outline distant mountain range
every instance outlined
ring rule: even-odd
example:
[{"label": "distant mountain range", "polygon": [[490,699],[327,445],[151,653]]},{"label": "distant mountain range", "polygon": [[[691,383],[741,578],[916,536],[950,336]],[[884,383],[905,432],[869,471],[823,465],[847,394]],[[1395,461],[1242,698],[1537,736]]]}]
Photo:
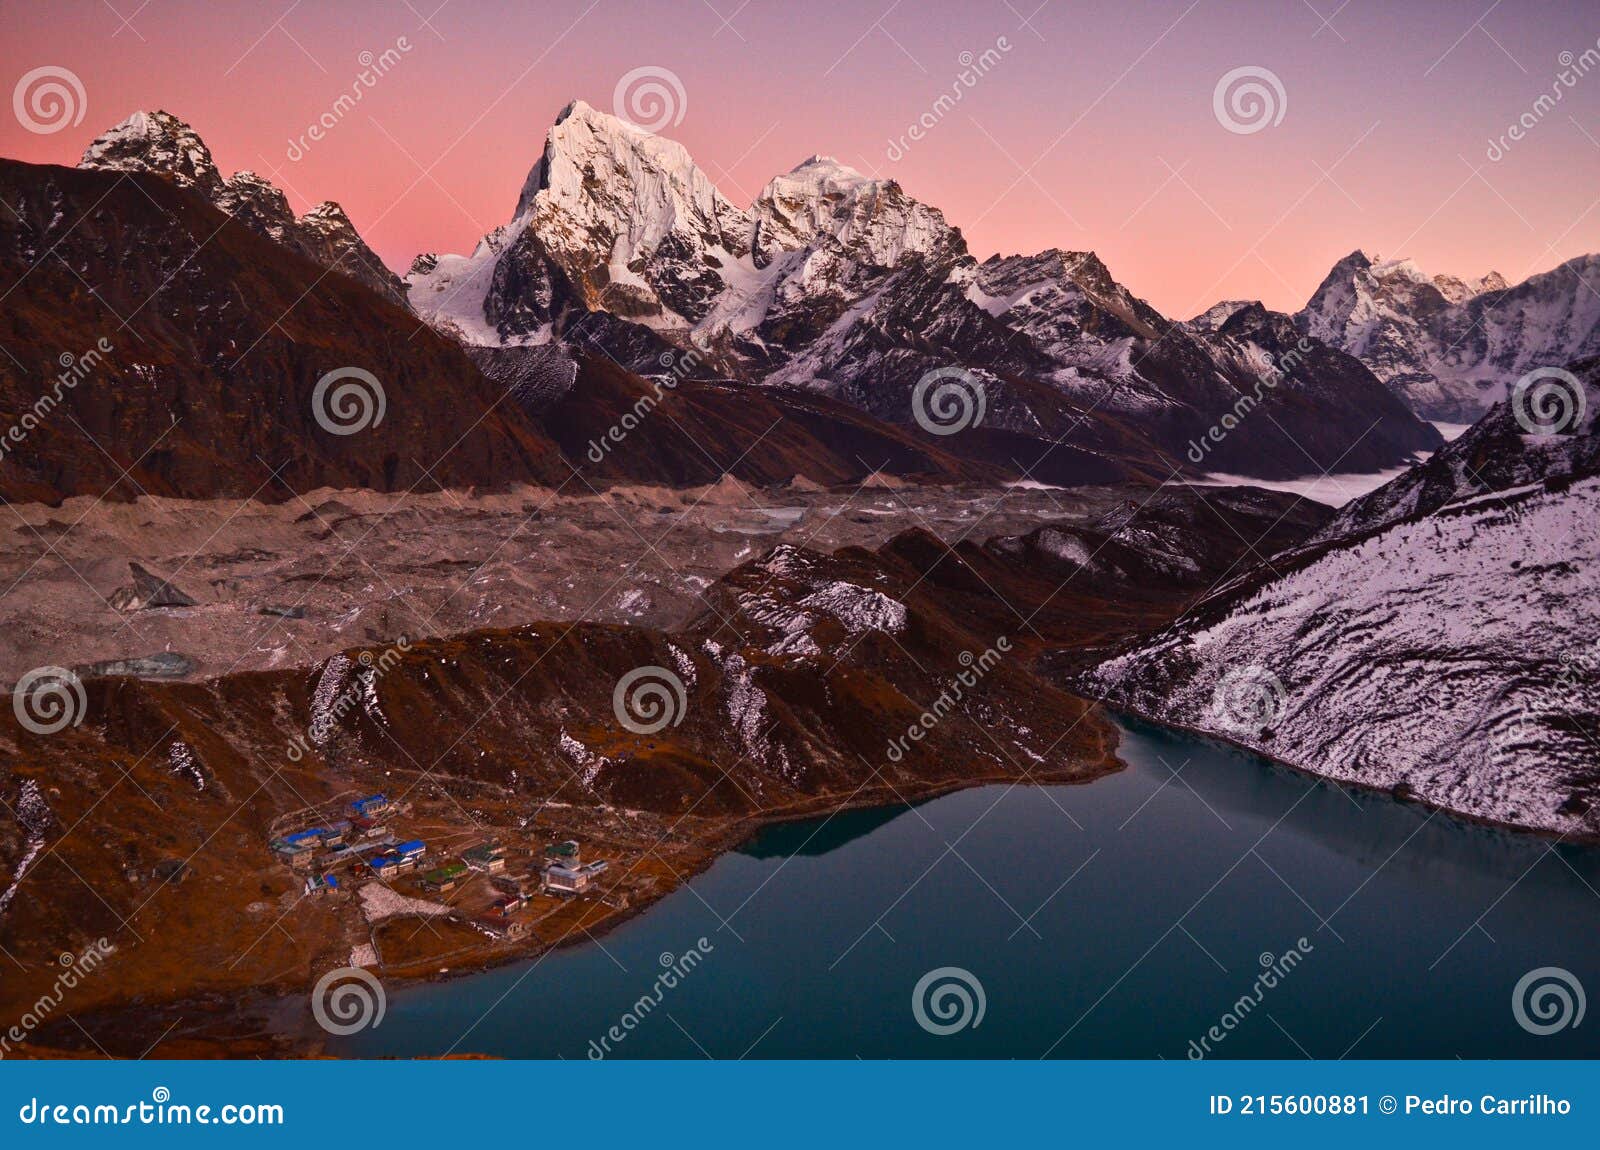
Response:
[{"label": "distant mountain range", "polygon": [[[1218,472],[1273,478],[1400,466],[1442,442],[1424,417],[1470,419],[1524,370],[1596,350],[1600,297],[1584,290],[1585,260],[1509,288],[1495,276],[1468,283],[1354,255],[1338,264],[1305,310],[1291,317],[1245,301],[1220,304],[1187,323],[1170,320],[1127,290],[1091,251],[974,259],[958,230],[891,180],[869,178],[820,155],[773,179],[747,208],[731,203],[678,144],[576,101],[561,112],[520,192],[512,218],[465,256],[420,255],[403,281],[378,260],[338,205],[327,201],[296,217],[281,189],[248,171],[224,178],[198,133],[168,112],[137,112],[93,141],[78,171],[8,162],[2,174],[19,212],[0,220],[0,286],[17,304],[0,321],[0,396],[22,411],[57,372],[50,366],[112,329],[124,337],[97,370],[114,388],[78,388],[60,398],[84,431],[127,450],[102,462],[86,456],[71,427],[43,426],[12,451],[0,495],[45,498],[101,490],[125,468],[148,489],[189,495],[248,494],[282,461],[284,485],[555,482],[589,466],[600,480],[686,482],[707,470],[659,435],[642,436],[633,455],[585,463],[582,452],[649,389],[690,405],[685,421],[728,449],[721,465],[759,481],[780,470],[830,483],[885,467],[938,480],[1023,477],[1065,484]],[[328,371],[356,366],[385,381],[390,430],[338,438],[310,420],[311,391]],[[759,470],[739,461],[759,438],[755,409],[808,414],[804,434]],[[439,470],[427,466],[460,436],[480,449],[457,449]],[[418,317],[446,339],[420,335]]]},{"label": "distant mountain range", "polygon": [[[1356,360],[1316,342],[1290,360],[1280,384],[1263,389],[1260,379],[1300,341],[1292,322],[1258,307],[1216,331],[1173,322],[1127,291],[1093,253],[1055,251],[978,262],[940,212],[912,198],[894,180],[872,179],[818,155],[771,181],[747,209],[727,200],[681,146],[579,102],[563,109],[521,191],[512,220],[485,236],[469,256],[419,256],[407,278],[413,309],[437,327],[479,346],[500,347],[579,341],[599,347],[629,369],[650,374],[663,352],[694,350],[703,375],[824,392],[891,422],[913,425],[915,388],[931,372],[961,372],[964,386],[984,392],[983,425],[1038,440],[1029,464],[1060,439],[1108,455],[1134,454],[1148,463],[1289,477],[1322,468],[1356,470],[1393,465],[1440,442]],[[1246,397],[1267,411],[1213,443],[1204,437]],[[1195,441],[1207,444],[1200,460],[1183,461]]]},{"label": "distant mountain range", "polygon": [[1493,271],[1477,281],[1425,274],[1410,260],[1375,261],[1358,250],[1336,264],[1294,321],[1300,330],[1356,356],[1425,418],[1471,423],[1506,396],[1511,385],[1528,371],[1600,355],[1600,255],[1581,256],[1512,286]]}]

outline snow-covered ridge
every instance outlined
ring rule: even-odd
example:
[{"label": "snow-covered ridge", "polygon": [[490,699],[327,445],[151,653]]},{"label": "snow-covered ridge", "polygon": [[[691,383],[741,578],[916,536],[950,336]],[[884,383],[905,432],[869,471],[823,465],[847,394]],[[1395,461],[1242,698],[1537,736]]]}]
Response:
[{"label": "snow-covered ridge", "polygon": [[1409,259],[1375,261],[1358,250],[1337,263],[1295,319],[1302,331],[1356,356],[1426,418],[1473,420],[1507,395],[1507,385],[1534,368],[1557,366],[1600,353],[1600,300],[1588,286],[1600,272],[1600,256],[1583,256],[1511,287],[1497,272],[1471,280],[1445,275],[1430,276]]},{"label": "snow-covered ridge", "polygon": [[197,193],[248,228],[320,264],[360,281],[396,303],[405,304],[405,287],[365,243],[342,208],[335,202],[325,200],[297,219],[281,189],[252,171],[243,170],[224,180],[205,142],[189,124],[164,111],[138,111],[91,141],[79,162],[79,168],[156,174]]},{"label": "snow-covered ridge", "polygon": [[577,101],[564,108],[546,136],[543,152],[524,183],[512,220],[485,236],[470,256],[421,256],[408,277],[413,304],[424,317],[471,343],[494,344],[547,342],[566,305],[601,310],[665,331],[750,330],[762,322],[784,294],[804,294],[820,282],[848,278],[847,264],[890,269],[905,257],[960,246],[959,237],[937,211],[908,197],[894,181],[870,179],[828,157],[814,156],[770,183],[747,210],[728,200],[682,145]]},{"label": "snow-covered ridge", "polygon": [[1600,662],[1587,658],[1600,631],[1600,596],[1593,591],[1600,558],[1600,460],[1592,415],[1574,435],[1527,436],[1504,405],[1422,467],[1350,505],[1307,545],[1272,559],[1277,578],[1257,570],[1201,603],[1170,628],[1089,674],[1085,688],[1156,718],[1220,734],[1321,775],[1408,794],[1445,809],[1496,822],[1569,834],[1600,835]]},{"label": "snow-covered ridge", "polygon": [[814,155],[786,174],[775,177],[766,186],[751,209],[755,230],[750,241],[759,262],[768,262],[777,252],[802,250],[828,238],[861,261],[883,268],[894,267],[906,253],[930,253],[952,244],[952,232],[940,212],[909,197],[893,181],[870,179],[830,157]]}]

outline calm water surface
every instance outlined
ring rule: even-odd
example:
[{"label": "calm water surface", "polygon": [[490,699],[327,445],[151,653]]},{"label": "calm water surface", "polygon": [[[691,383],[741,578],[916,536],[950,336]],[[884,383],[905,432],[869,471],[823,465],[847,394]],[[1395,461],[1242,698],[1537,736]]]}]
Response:
[{"label": "calm water surface", "polygon": [[[1211,1048],[1216,1057],[1600,1057],[1600,1018],[1542,1037],[1524,1031],[1512,1010],[1513,987],[1530,969],[1559,966],[1600,992],[1600,852],[1470,826],[1377,796],[1352,794],[1201,739],[1130,721],[1121,753],[1131,769],[1082,787],[982,787],[914,806],[859,811],[769,829],[633,921],[589,944],[479,975],[391,992],[382,1025],[332,1046],[343,1056],[425,1055],[456,1051],[511,1057],[582,1057],[655,986],[662,956],[681,955],[706,939],[710,953],[611,1047],[621,1057],[1188,1057],[1192,1043],[1231,1013],[1236,1024]],[[913,988],[927,971],[959,966],[981,982],[986,1006],[980,1023],[945,1037],[925,1032],[912,1011]],[[1233,1009],[1240,996],[1255,996],[1261,960],[1298,947],[1305,957],[1245,1012]]]}]

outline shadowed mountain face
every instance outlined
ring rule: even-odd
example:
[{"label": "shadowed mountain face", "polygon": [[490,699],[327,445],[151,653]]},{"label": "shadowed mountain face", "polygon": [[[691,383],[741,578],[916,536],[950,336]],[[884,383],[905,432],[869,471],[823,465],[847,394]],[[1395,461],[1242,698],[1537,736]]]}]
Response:
[{"label": "shadowed mountain face", "polygon": [[[818,391],[904,427],[918,424],[918,386],[932,371],[954,376],[970,398],[982,392],[982,427],[1047,444],[1058,442],[1172,471],[1189,466],[1287,478],[1320,469],[1365,470],[1392,466],[1440,442],[1356,360],[1318,344],[1304,349],[1287,317],[1262,314],[1227,331],[1171,322],[1121,286],[1093,253],[1062,251],[975,261],[958,230],[891,180],[871,179],[820,155],[771,181],[747,210],[728,202],[682,147],[578,102],[563,110],[524,186],[513,220],[488,234],[470,256],[420,256],[407,281],[417,314],[469,343],[500,347],[580,339],[598,345],[625,367],[649,373],[664,350],[692,351],[709,375]],[[1201,460],[1187,458],[1192,443],[1227,417],[1229,434],[1215,439]],[[1263,415],[1239,421],[1240,402]]]},{"label": "shadowed mountain face", "polygon": [[1161,479],[1156,470],[1065,444],[1050,448],[1020,434],[980,427],[949,438],[879,420],[849,404],[817,392],[660,375],[642,378],[599,354],[582,355],[575,363],[550,348],[472,348],[487,373],[523,398],[583,477],[598,485],[625,482],[691,486],[715,482],[725,473],[761,487],[782,484],[798,476],[825,486],[861,482],[876,472],[934,483],[999,483],[1023,476],[1060,486]]},{"label": "shadowed mountain face", "polygon": [[[322,485],[386,490],[561,481],[568,472],[558,450],[530,418],[505,404],[461,350],[354,280],[332,274],[228,217],[164,178],[141,173],[77,170],[0,161],[0,293],[6,297],[0,312],[0,396],[24,432],[8,442],[0,494],[9,500],[54,499],[80,494],[127,499],[137,494],[281,499]],[[357,380],[334,381],[317,396],[318,381],[345,367],[371,373],[383,395],[381,419],[374,388]],[[363,392],[339,397],[343,383]],[[355,435],[329,430],[361,424]]]},{"label": "shadowed mountain face", "polygon": [[253,231],[284,245],[325,268],[359,281],[397,305],[405,306],[405,286],[366,245],[339,204],[326,200],[296,219],[283,192],[271,182],[247,170],[223,179],[201,137],[187,124],[165,111],[140,111],[96,138],[87,148],[79,166],[86,169],[153,173],[191,190]]}]

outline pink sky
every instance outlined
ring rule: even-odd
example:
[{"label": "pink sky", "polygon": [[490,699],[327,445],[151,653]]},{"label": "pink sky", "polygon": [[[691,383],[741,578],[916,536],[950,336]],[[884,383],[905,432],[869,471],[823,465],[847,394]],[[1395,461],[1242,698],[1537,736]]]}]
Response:
[{"label": "pink sky", "polygon": [[[36,2],[0,6],[6,88],[44,64],[68,68],[82,80],[87,106],[82,123],[45,135],[28,132],[9,109],[0,118],[0,154],[38,162],[73,163],[93,136],[136,109],[161,107],[191,122],[227,173],[249,166],[286,187],[298,211],[325,197],[341,202],[374,248],[401,272],[418,251],[463,251],[508,216],[554,114],[574,96],[610,111],[618,78],[641,65],[670,69],[686,91],[682,122],[669,128],[733,201],[746,205],[770,177],[818,151],[901,183],[963,230],[974,253],[1094,248],[1120,280],[1166,313],[1184,318],[1223,298],[1259,298],[1275,308],[1298,309],[1334,261],[1358,247],[1380,256],[1410,255],[1429,271],[1474,275],[1496,268],[1513,281],[1600,247],[1600,65],[1580,77],[1496,163],[1485,150],[1557,83],[1563,51],[1578,57],[1600,39],[1600,12],[1590,3],[1430,2],[1310,0],[1120,3],[815,0],[802,6],[773,0],[567,0],[536,4],[459,0],[357,0],[257,3],[187,0]],[[1241,65],[1271,70],[1287,94],[1281,122],[1248,135],[1226,131],[1212,111],[1217,80]],[[412,48],[303,159],[287,159],[288,145],[355,83],[361,52],[381,53],[404,36]],[[1010,50],[899,160],[887,148],[958,79],[961,53],[996,48],[1003,36]]]}]

